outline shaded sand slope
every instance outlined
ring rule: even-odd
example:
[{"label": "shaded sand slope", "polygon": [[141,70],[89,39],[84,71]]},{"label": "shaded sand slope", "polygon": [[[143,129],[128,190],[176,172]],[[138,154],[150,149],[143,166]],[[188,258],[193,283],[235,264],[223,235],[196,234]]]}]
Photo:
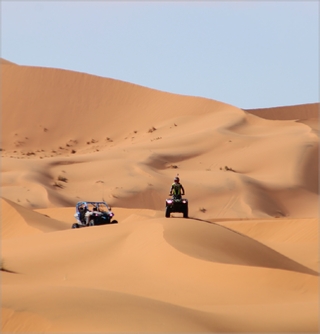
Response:
[{"label": "shaded sand slope", "polygon": [[267,119],[274,120],[300,120],[315,119],[319,119],[319,115],[320,107],[319,103],[309,103],[311,104],[306,104],[291,106],[285,106],[269,108],[251,109],[246,109],[246,111],[257,116]]},{"label": "shaded sand slope", "polygon": [[314,270],[319,271],[319,220],[315,218],[313,219],[293,219],[271,220],[234,221],[218,222],[222,225],[249,236],[291,258]]},{"label": "shaded sand slope", "polygon": [[178,218],[169,220],[149,211],[115,208],[123,219],[120,224],[76,230],[59,230],[55,232],[27,235],[24,239],[12,237],[3,241],[2,252],[5,268],[15,273],[3,272],[3,330],[16,329],[20,323],[20,332],[39,329],[46,332],[171,332],[212,332],[253,331],[315,331],[317,327],[317,302],[318,280],[317,273],[252,239],[218,225]]},{"label": "shaded sand slope", "polygon": [[23,236],[36,233],[37,235],[40,231],[47,232],[69,228],[69,226],[59,221],[51,219],[47,216],[34,212],[8,200],[1,199],[1,235],[2,239],[5,239],[19,236],[23,237]]},{"label": "shaded sand slope", "polygon": [[116,80],[63,70],[34,67],[3,65],[2,70],[3,89],[1,102],[3,123],[1,143],[2,151],[3,196],[26,207],[35,208],[70,206],[83,199],[104,200],[118,207],[144,208],[161,210],[173,178],[178,172],[185,187],[190,204],[190,214],[194,217],[208,219],[216,217],[315,217],[318,213],[318,134],[309,125],[292,121],[266,120],[224,103],[201,98],[171,94]]}]

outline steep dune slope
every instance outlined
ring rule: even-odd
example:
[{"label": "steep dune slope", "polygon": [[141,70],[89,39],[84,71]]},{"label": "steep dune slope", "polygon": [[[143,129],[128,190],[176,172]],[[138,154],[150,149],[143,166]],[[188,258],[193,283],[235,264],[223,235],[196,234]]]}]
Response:
[{"label": "steep dune slope", "polygon": [[23,236],[27,234],[30,234],[42,232],[48,232],[67,229],[69,226],[62,222],[54,219],[49,219],[50,217],[46,216],[25,208],[15,203],[8,200],[1,199],[2,220],[1,223],[1,237],[4,239],[19,235]]},{"label": "steep dune slope", "polygon": [[[15,145],[25,149],[35,148],[48,149],[56,149],[60,146],[66,148],[66,143],[70,140],[71,146],[74,141],[85,147],[87,141],[93,140],[103,140],[107,137],[117,140],[124,138],[129,132],[142,131],[146,132],[154,126],[171,118],[192,114],[200,115],[210,111],[214,108],[222,109],[228,106],[222,103],[199,98],[187,97],[182,98],[173,94],[158,91],[128,83],[81,73],[55,69],[20,66],[3,66],[2,71],[2,80],[3,84],[2,95],[3,122],[7,125],[4,129],[3,146],[6,150],[13,149]],[[13,96],[19,97],[12,100]]]}]

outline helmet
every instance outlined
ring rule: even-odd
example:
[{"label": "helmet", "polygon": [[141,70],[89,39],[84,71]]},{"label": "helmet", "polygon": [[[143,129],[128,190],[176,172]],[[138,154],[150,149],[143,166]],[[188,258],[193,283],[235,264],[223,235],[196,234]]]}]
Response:
[{"label": "helmet", "polygon": [[174,179],[175,183],[176,181],[179,182],[179,177],[175,177]]}]

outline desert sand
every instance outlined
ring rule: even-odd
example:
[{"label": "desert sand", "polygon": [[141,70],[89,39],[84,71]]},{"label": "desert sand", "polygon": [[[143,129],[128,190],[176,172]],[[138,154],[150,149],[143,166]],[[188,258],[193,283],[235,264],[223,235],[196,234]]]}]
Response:
[{"label": "desert sand", "polygon": [[[318,103],[251,110],[246,110],[218,101],[197,97],[172,94],[113,79],[60,69],[23,66],[1,59],[1,333],[158,333],[289,332],[319,332],[319,233],[318,148],[319,142]],[[83,201],[105,201],[111,206],[118,224],[72,229],[76,202]],[[189,200],[189,218],[185,219],[179,213],[165,219],[165,202],[174,177],[178,174],[186,191],[185,197]]]}]

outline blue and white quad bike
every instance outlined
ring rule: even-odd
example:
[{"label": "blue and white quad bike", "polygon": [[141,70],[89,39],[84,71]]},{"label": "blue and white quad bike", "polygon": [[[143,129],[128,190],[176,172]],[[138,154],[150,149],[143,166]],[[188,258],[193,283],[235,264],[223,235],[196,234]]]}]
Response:
[{"label": "blue and white quad bike", "polygon": [[183,213],[183,217],[186,218],[188,218],[188,200],[184,198],[177,198],[174,196],[171,198],[166,199],[166,203],[165,216],[167,218],[169,218],[171,214],[176,212]]},{"label": "blue and white quad bike", "polygon": [[115,224],[119,222],[116,220],[112,220],[114,214],[109,207],[106,202],[101,202],[81,201],[76,204],[76,212],[73,216],[76,218],[77,222],[72,225],[72,228],[77,228],[90,226],[94,226],[110,224]]}]

